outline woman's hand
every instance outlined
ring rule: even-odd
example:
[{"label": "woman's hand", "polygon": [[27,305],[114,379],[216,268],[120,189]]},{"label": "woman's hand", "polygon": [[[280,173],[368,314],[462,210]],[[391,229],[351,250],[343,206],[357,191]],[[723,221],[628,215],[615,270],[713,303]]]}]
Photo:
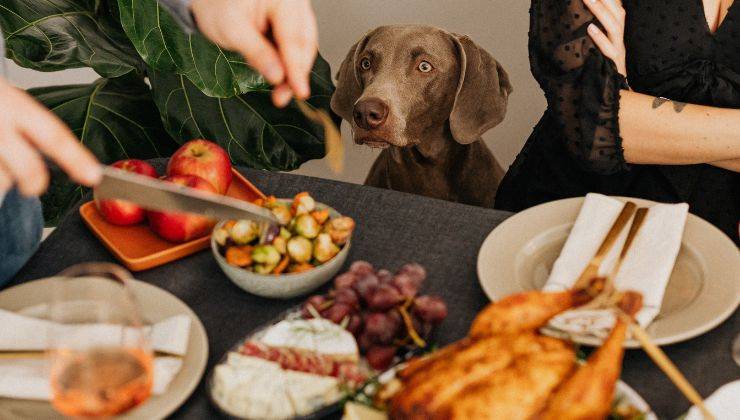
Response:
[{"label": "woman's hand", "polygon": [[[262,74],[268,82],[275,86],[273,93],[273,102],[279,106],[285,106],[294,95],[300,99],[306,99],[310,95],[309,78],[310,72],[317,53],[318,39],[316,20],[309,0],[194,0],[190,6],[200,31],[212,41],[224,48],[240,53],[252,67]],[[272,39],[268,39],[268,31]]]},{"label": "woman's hand", "polygon": [[626,51],[624,43],[625,11],[620,0],[583,0],[587,7],[606,30],[606,35],[596,24],[590,24],[587,29],[590,36],[603,54],[614,62],[619,73],[626,77],[627,76],[626,65]]},{"label": "woman's hand", "polygon": [[101,176],[100,165],[91,152],[84,147],[64,123],[25,92],[9,84],[0,77],[0,197],[14,185],[24,196],[41,195],[47,188],[49,176],[42,155],[46,155],[54,161],[75,181],[90,186],[97,183]]}]

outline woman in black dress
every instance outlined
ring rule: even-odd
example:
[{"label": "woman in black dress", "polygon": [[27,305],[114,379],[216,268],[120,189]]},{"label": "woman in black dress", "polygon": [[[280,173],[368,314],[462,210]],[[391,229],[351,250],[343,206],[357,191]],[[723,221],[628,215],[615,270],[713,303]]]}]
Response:
[{"label": "woman in black dress", "polygon": [[547,96],[548,108],[501,184],[496,199],[496,208],[515,211],[556,199],[584,195],[589,192],[639,197],[665,202],[688,202],[692,212],[716,225],[737,242],[740,213],[740,39],[740,6],[731,0],[622,0],[552,0],[532,0],[529,50],[532,72]]}]

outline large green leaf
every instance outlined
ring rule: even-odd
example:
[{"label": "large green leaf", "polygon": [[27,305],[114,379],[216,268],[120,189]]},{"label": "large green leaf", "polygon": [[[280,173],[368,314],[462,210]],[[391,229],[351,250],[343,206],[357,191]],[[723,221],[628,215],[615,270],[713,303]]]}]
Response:
[{"label": "large green leaf", "polygon": [[141,70],[141,61],[117,21],[111,14],[110,0],[3,0],[0,4],[0,21],[7,44],[8,56],[21,66],[42,71],[55,71],[69,68],[90,67],[103,77],[118,77],[135,70]]},{"label": "large green leaf", "polygon": [[[36,88],[28,91],[67,123],[80,141],[92,151],[102,163],[109,163],[126,158],[144,159],[170,155],[177,146],[163,128],[157,108],[153,102],[149,88],[142,80],[135,77],[127,77],[118,79],[100,79],[91,84]],[[46,195],[41,199],[44,203],[44,215],[48,224],[52,224],[72,205],[84,194],[84,189],[71,183],[58,171],[54,170],[50,187]]]},{"label": "large green leaf", "polygon": [[229,97],[254,90],[262,89],[264,82],[260,75],[251,69],[238,54],[223,50],[207,40],[200,33],[186,34],[169,13],[154,0],[118,0],[121,22],[126,33],[147,65],[160,72],[174,72],[184,75],[196,86],[208,96],[219,97]]},{"label": "large green leaf", "polygon": [[[284,109],[277,109],[271,104],[270,91],[266,88],[228,98],[213,98],[204,94],[184,76],[150,69],[149,74],[155,101],[163,116],[164,125],[173,137],[181,142],[196,138],[204,138],[216,141],[229,152],[233,162],[256,168],[275,170],[290,170],[298,168],[306,160],[324,157],[323,131],[321,127],[309,121],[292,105]],[[328,109],[333,87],[329,78],[329,65],[319,57],[313,71],[312,86],[312,97],[307,101],[313,106]]]}]

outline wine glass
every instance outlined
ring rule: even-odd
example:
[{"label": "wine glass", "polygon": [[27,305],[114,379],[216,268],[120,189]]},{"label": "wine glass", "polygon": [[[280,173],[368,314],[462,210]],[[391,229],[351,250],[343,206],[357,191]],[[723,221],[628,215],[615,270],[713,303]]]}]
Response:
[{"label": "wine glass", "polygon": [[90,263],[73,266],[61,273],[54,285],[53,298],[49,310],[49,316],[54,325],[49,333],[50,349],[52,404],[56,410],[65,415],[77,417],[104,417],[119,414],[134,408],[150,397],[153,379],[153,355],[148,342],[148,328],[143,325],[136,301],[129,285],[132,276],[124,269],[114,264],[104,263]]}]

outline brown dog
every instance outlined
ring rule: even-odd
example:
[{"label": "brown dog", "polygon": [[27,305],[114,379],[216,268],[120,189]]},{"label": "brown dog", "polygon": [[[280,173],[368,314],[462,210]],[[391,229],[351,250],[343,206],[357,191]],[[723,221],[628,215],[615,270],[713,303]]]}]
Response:
[{"label": "brown dog", "polygon": [[337,89],[331,100],[331,109],[352,125],[354,142],[384,149],[371,168],[364,184],[491,208],[503,172],[490,151],[481,140],[482,134],[502,121],[505,115],[508,96],[512,89],[505,71],[492,57],[467,37],[456,35],[434,27],[410,25],[382,26],[370,32],[351,48],[337,75]]}]

